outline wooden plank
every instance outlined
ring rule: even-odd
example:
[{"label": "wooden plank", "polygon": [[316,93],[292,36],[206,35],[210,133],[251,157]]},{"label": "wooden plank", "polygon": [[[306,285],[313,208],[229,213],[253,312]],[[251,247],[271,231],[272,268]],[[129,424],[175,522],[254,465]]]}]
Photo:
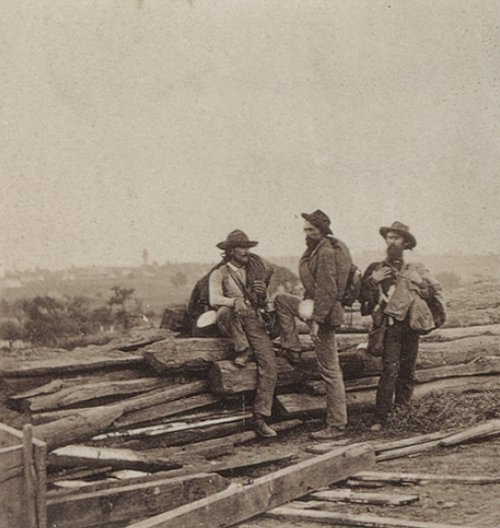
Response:
[{"label": "wooden plank", "polygon": [[128,427],[135,425],[153,421],[189,411],[194,409],[206,407],[214,404],[220,401],[219,397],[209,393],[202,393],[191,397],[187,397],[134,411],[129,412],[117,420],[115,424],[117,428]]},{"label": "wooden plank", "polygon": [[24,398],[14,397],[9,398],[10,402],[16,404],[16,406],[23,410],[28,410],[32,412],[63,408],[97,399],[109,397],[126,396],[144,393],[157,389],[170,386],[171,382],[168,380],[163,380],[159,378],[142,378],[142,379],[119,381],[109,381],[91,384],[87,384],[79,386],[63,387],[49,394],[28,397]]},{"label": "wooden plank", "polygon": [[49,464],[59,467],[96,467],[109,466],[113,468],[121,468],[151,470],[166,470],[179,468],[183,466],[171,458],[154,456],[131,450],[132,449],[98,447],[79,445],[68,445],[55,450],[49,455]]},{"label": "wooden plank", "polygon": [[355,492],[346,488],[345,490],[325,490],[314,492],[307,496],[315,500],[334,502],[341,502],[361,504],[367,504],[387,506],[399,506],[413,503],[419,500],[419,496],[414,494],[401,494],[378,492],[371,493],[365,492]]},{"label": "wooden plank", "polygon": [[34,461],[36,477],[36,487],[37,491],[36,496],[36,505],[38,524],[38,528],[47,528],[47,523],[46,505],[47,479],[46,471],[47,465],[47,446],[45,442],[42,442],[37,439],[33,439],[34,457]]},{"label": "wooden plank", "polygon": [[439,446],[441,441],[440,440],[435,440],[417,444],[399,448],[385,451],[376,455],[377,462],[399,458],[431,450]]},{"label": "wooden plank", "polygon": [[439,523],[420,521],[415,521],[369,514],[355,514],[341,513],[329,511],[307,510],[301,510],[296,508],[278,507],[264,514],[267,518],[283,520],[287,522],[311,522],[349,526],[355,526],[365,528],[468,528],[462,524],[461,526]]},{"label": "wooden plank", "polygon": [[219,475],[199,474],[194,476],[156,480],[135,485],[127,485],[97,492],[82,492],[49,499],[48,504],[48,514],[49,526],[60,528],[86,528],[90,526],[108,526],[113,523],[122,522],[156,514],[210,495],[219,492],[227,487],[228,481]]},{"label": "wooden plank", "polygon": [[473,439],[477,439],[486,436],[491,436],[494,434],[500,434],[500,419],[494,419],[478,425],[470,427],[462,431],[449,436],[439,441],[439,445],[444,446],[453,446]]},{"label": "wooden plank", "polygon": [[451,475],[447,474],[408,473],[402,473],[375,471],[364,471],[351,476],[352,480],[367,482],[410,483],[418,484],[418,483],[431,481],[440,482],[452,482],[464,484],[483,484],[500,483],[500,477],[482,476]]},{"label": "wooden plank", "polygon": [[306,494],[313,490],[324,487],[333,482],[339,481],[356,472],[358,467],[371,466],[374,462],[374,454],[372,448],[366,444],[356,444],[327,454],[312,458],[256,479],[248,485],[236,484],[224,491],[203,499],[131,525],[128,528],[214,528],[234,524]]},{"label": "wooden plank", "polygon": [[[475,376],[443,379],[415,386],[414,394],[414,398],[419,398],[427,395],[433,392],[448,392],[459,393],[471,391],[482,391],[498,389],[500,378],[498,375],[487,375],[483,376]],[[325,399],[320,396],[316,396],[305,394],[292,393],[288,394],[280,394],[276,396],[277,403],[280,414],[285,417],[299,416],[304,414],[309,415],[325,412]],[[349,409],[365,410],[373,407],[375,400],[375,391],[368,390],[366,391],[357,391],[346,394],[347,405]]]}]

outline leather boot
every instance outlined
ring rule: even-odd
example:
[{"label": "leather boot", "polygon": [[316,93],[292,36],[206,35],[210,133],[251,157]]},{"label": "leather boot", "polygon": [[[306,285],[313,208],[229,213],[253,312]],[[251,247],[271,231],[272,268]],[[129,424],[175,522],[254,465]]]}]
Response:
[{"label": "leather boot", "polygon": [[265,438],[269,438],[276,437],[277,435],[276,431],[269,426],[266,422],[263,416],[256,415],[254,419],[254,429],[257,434]]}]

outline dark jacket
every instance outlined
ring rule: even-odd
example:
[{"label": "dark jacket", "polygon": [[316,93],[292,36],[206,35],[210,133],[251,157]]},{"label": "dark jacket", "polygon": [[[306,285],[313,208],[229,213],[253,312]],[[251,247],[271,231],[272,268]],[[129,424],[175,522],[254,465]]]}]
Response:
[{"label": "dark jacket", "polygon": [[[299,275],[305,290],[305,299],[313,299],[314,307],[312,319],[320,323],[327,323],[334,327],[340,326],[344,321],[344,310],[340,301],[343,295],[352,262],[347,246],[340,240],[328,238],[323,238],[312,251],[308,249],[300,259],[299,268]],[[340,254],[349,256],[347,258],[339,258]],[[341,252],[336,249],[335,245],[343,250]]]}]

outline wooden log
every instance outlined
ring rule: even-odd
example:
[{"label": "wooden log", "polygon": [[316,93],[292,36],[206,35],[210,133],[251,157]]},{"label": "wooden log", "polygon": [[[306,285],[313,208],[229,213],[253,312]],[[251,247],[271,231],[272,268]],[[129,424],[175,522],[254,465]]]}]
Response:
[{"label": "wooden log", "polygon": [[96,370],[104,368],[108,368],[133,367],[142,365],[144,361],[142,357],[134,354],[111,350],[101,354],[90,353],[82,354],[77,354],[73,351],[69,353],[62,354],[56,358],[23,361],[3,360],[0,363],[0,377],[15,377],[38,376],[50,375],[58,378],[61,372],[70,373]]},{"label": "wooden log", "polygon": [[209,406],[218,402],[219,398],[212,394],[200,394],[149,407],[135,411],[129,412],[117,420],[115,424],[118,428],[140,424],[164,418],[189,411],[195,409]]},{"label": "wooden log", "polygon": [[53,393],[22,398],[10,397],[9,400],[11,403],[15,402],[19,408],[33,412],[67,407],[89,401],[107,397],[125,396],[144,393],[164,387],[168,387],[171,384],[169,380],[163,380],[159,378],[142,378],[137,380],[115,381],[109,381],[91,384],[87,384],[79,386],[63,387]]},{"label": "wooden log", "polygon": [[[426,369],[416,371],[416,382],[420,384],[436,380],[453,377],[472,376],[486,374],[500,374],[500,357],[489,356],[480,357],[466,364],[452,365]],[[368,377],[345,381],[346,392],[352,392],[362,390],[373,389],[377,387],[379,378],[378,376]],[[312,394],[321,395],[325,395],[325,387],[323,381],[308,381],[304,384]]]},{"label": "wooden log", "polygon": [[399,506],[413,503],[419,500],[419,496],[414,494],[408,495],[378,492],[373,493],[361,492],[355,492],[348,489],[344,490],[324,490],[311,493],[308,497],[314,500],[333,502],[341,502],[361,504],[367,504],[387,506]]},{"label": "wooden log", "polygon": [[433,440],[426,442],[417,444],[399,448],[385,451],[376,455],[377,462],[399,458],[404,457],[415,454],[424,452],[435,448],[439,446],[441,440]]},{"label": "wooden log", "polygon": [[44,424],[54,420],[65,419],[75,414],[80,414],[91,413],[98,410],[103,413],[114,412],[120,411],[122,413],[131,412],[153,406],[177,400],[184,397],[200,393],[206,390],[209,383],[205,380],[199,380],[193,382],[181,384],[177,384],[171,387],[167,387],[152,390],[145,394],[131,397],[121,401],[106,405],[95,407],[90,407],[42,413],[33,415],[33,422],[37,424]]},{"label": "wooden log", "polygon": [[384,472],[382,471],[364,471],[352,475],[350,479],[354,481],[364,482],[389,483],[418,484],[424,482],[451,482],[463,484],[485,484],[500,483],[500,477],[482,476],[451,475],[447,474],[408,473]]},{"label": "wooden log", "polygon": [[81,445],[69,445],[55,450],[49,455],[48,464],[59,467],[99,467],[108,466],[114,468],[123,468],[156,471],[160,470],[177,469],[183,465],[170,458],[154,456],[131,450],[132,449],[114,448],[96,447]]},{"label": "wooden log", "polygon": [[[499,376],[495,375],[486,375],[484,376],[476,376],[444,379],[422,384],[415,387],[414,394],[414,398],[422,397],[434,392],[448,392],[459,393],[471,391],[478,391],[493,390],[498,388]],[[325,411],[325,407],[326,403],[324,397],[305,394],[281,394],[276,396],[277,405],[280,415],[286,417],[290,417],[304,415],[316,415]],[[363,410],[371,408],[374,404],[375,400],[375,391],[368,390],[351,392],[346,394],[348,407],[352,409]]]},{"label": "wooden log", "polygon": [[[253,362],[248,363],[244,368],[239,368],[231,361],[220,361],[213,364],[209,372],[210,388],[214,393],[228,395],[255,390],[257,382],[257,365]],[[305,373],[291,366],[289,362],[282,358],[277,358],[278,368],[278,374],[277,387],[295,384],[301,382],[305,377]]]},{"label": "wooden log", "polygon": [[129,521],[142,517],[155,515],[159,513],[219,492],[227,487],[228,481],[219,475],[199,474],[190,476],[151,481],[133,485],[126,485],[96,492],[90,491],[67,495],[49,499],[47,504],[49,525],[58,528],[86,528],[90,526],[108,526],[113,523]]},{"label": "wooden log", "polygon": [[266,518],[283,520],[289,523],[304,523],[308,522],[313,523],[321,523],[333,525],[354,526],[365,528],[468,528],[463,525],[459,526],[439,523],[420,521],[415,521],[381,516],[369,514],[353,514],[328,511],[310,510],[301,510],[297,508],[279,507],[270,511],[265,514]]},{"label": "wooden log", "polygon": [[236,484],[224,491],[134,524],[127,528],[214,528],[222,526],[229,526],[304,495],[313,490],[324,487],[333,482],[339,481],[356,472],[358,467],[371,466],[374,462],[374,453],[368,445],[358,444],[312,458],[256,479],[248,485]]},{"label": "wooden log", "polygon": [[417,363],[417,367],[421,369],[435,367],[442,365],[453,365],[463,363],[467,363],[481,356],[500,356],[500,336],[474,336],[447,342],[422,342],[419,348],[419,353]]},{"label": "wooden log", "polygon": [[36,437],[46,442],[49,449],[53,449],[58,447],[87,439],[96,434],[109,428],[113,423],[122,413],[121,409],[115,408],[111,408],[104,411],[99,408],[74,414],[66,418],[45,424],[39,425],[34,427],[34,433]]},{"label": "wooden log", "polygon": [[460,432],[451,435],[439,441],[439,445],[444,446],[452,446],[471,440],[493,435],[500,434],[500,419],[494,419],[478,425],[470,427]]},{"label": "wooden log", "polygon": [[129,430],[112,432],[95,436],[92,440],[104,440],[109,439],[113,440],[118,438],[134,440],[137,442],[128,444],[129,447],[135,447],[149,438],[160,438],[163,446],[175,446],[203,440],[221,436],[225,436],[249,427],[250,413],[246,413],[239,415],[231,416],[203,421],[198,423],[186,423],[180,422],[160,425]]}]

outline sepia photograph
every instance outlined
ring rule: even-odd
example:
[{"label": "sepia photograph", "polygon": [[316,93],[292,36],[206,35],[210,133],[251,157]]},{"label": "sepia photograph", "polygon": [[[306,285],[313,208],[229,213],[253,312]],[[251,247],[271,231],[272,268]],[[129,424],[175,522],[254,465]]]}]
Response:
[{"label": "sepia photograph", "polygon": [[494,528],[500,525],[500,0],[0,0],[0,479],[0,528],[318,528],[322,526],[381,528]]}]

